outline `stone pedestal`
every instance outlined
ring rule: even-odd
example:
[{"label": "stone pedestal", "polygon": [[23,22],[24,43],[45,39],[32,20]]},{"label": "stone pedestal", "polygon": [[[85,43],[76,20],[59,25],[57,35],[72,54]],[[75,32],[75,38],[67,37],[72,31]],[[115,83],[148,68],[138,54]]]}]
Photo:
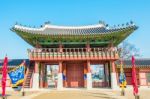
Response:
[{"label": "stone pedestal", "polygon": [[90,65],[90,61],[87,61],[87,89],[92,89],[92,77]]},{"label": "stone pedestal", "polygon": [[112,71],[111,76],[111,88],[114,89],[114,90],[119,88],[117,84],[117,80],[116,73],[113,73]]},{"label": "stone pedestal", "polygon": [[37,90],[39,89],[39,73],[34,73],[33,76],[32,89]]},{"label": "stone pedestal", "polygon": [[62,73],[58,73],[58,77],[57,88],[59,90],[63,88],[63,77]]},{"label": "stone pedestal", "polygon": [[114,90],[119,88],[117,82],[116,68],[115,65],[114,61],[111,61],[111,88]]},{"label": "stone pedestal", "polygon": [[33,79],[32,85],[32,89],[37,90],[39,89],[39,62],[35,62],[34,70]]},{"label": "stone pedestal", "polygon": [[91,73],[87,73],[87,89],[92,89],[92,77]]}]

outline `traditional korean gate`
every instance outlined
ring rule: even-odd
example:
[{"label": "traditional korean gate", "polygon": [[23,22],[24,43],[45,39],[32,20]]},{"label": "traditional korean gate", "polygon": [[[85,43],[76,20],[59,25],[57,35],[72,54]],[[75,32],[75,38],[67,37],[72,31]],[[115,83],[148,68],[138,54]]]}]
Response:
[{"label": "traditional korean gate", "polygon": [[81,64],[67,64],[67,87],[84,87],[84,66]]}]

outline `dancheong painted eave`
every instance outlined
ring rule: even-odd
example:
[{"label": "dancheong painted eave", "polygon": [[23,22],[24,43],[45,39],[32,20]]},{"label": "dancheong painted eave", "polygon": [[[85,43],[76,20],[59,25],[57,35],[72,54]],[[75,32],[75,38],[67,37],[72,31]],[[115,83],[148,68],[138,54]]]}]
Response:
[{"label": "dancheong painted eave", "polygon": [[96,24],[96,25],[78,26],[60,26],[49,24],[45,24],[39,28],[36,28],[24,26],[16,24],[11,30],[15,32],[22,38],[27,42],[33,46],[40,45],[43,47],[45,47],[51,45],[56,45],[62,43],[60,44],[69,45],[79,45],[86,44],[87,42],[93,45],[104,46],[108,46],[108,44],[112,43],[116,46],[117,45],[121,42],[138,28],[133,22],[130,22],[125,25],[121,25],[112,27],[108,26],[103,23]]}]

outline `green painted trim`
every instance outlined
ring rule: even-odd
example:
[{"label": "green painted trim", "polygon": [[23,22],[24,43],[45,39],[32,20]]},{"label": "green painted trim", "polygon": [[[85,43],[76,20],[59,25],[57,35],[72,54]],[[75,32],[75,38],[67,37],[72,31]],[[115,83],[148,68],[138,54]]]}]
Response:
[{"label": "green painted trim", "polygon": [[91,35],[92,34],[84,35],[86,34],[82,35],[49,35],[35,34],[22,31],[14,29],[15,28],[11,29],[15,32],[23,39],[28,43],[33,46],[36,46],[34,45],[38,44],[44,47],[44,46],[51,45],[60,44],[60,43],[68,45],[70,44],[71,47],[72,44],[76,44],[78,45],[83,44],[87,44],[87,42],[88,42],[93,45],[106,46],[110,43],[113,43],[115,47],[116,46],[120,43],[126,38],[133,32],[134,32],[135,28],[136,27],[132,27],[128,28],[125,28],[119,31],[111,32],[112,33],[98,34],[99,33],[95,34]]}]

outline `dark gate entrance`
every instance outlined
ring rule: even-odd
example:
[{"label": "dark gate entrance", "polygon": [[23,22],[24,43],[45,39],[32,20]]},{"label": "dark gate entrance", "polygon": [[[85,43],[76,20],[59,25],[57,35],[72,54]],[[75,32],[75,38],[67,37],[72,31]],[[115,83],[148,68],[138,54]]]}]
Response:
[{"label": "dark gate entrance", "polygon": [[74,87],[72,88],[80,87],[84,87],[84,68],[83,64],[78,64],[76,63],[72,64],[74,63],[71,63],[67,64],[67,76],[66,74],[67,78],[67,87]]}]

